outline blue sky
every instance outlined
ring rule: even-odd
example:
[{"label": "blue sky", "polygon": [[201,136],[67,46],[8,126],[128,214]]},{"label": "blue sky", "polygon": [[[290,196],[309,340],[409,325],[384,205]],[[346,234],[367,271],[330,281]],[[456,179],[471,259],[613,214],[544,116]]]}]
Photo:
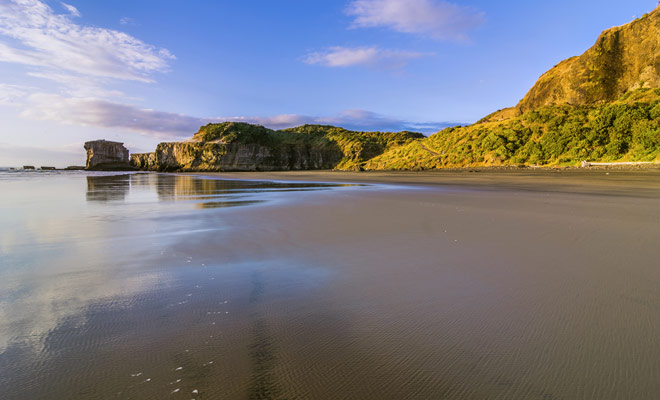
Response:
[{"label": "blue sky", "polygon": [[0,0],[0,165],[83,165],[82,142],[101,138],[123,141],[132,152],[152,151],[158,142],[187,139],[204,123],[225,120],[241,120],[278,128],[310,123],[324,123],[362,130],[417,130],[430,134],[447,125],[468,124],[498,109],[516,104],[541,74],[561,60],[584,52],[604,29],[626,23],[657,7],[657,0],[599,1],[566,1],[405,0],[253,1],[191,0],[185,1]]}]

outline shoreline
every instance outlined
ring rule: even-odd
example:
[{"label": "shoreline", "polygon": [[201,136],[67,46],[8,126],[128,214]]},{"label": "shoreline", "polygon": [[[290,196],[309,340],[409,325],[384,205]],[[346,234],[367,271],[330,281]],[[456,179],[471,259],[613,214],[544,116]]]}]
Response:
[{"label": "shoreline", "polygon": [[226,179],[252,180],[300,181],[338,183],[380,184],[410,187],[449,187],[490,191],[512,190],[526,192],[557,192],[583,194],[604,194],[611,195],[635,193],[638,197],[660,197],[660,169],[629,170],[573,169],[550,170],[520,169],[499,169],[497,170],[445,170],[416,172],[404,171],[379,171],[357,172],[335,171],[294,171],[272,172],[216,172],[184,173],[180,174]]},{"label": "shoreline", "polygon": [[[389,173],[432,173],[455,172],[503,172],[537,171],[552,172],[569,171],[573,172],[584,171],[622,171],[626,172],[641,171],[660,171],[660,163],[610,163],[588,162],[590,166],[535,166],[521,165],[460,167],[436,169],[404,170],[368,170],[358,171],[329,169],[325,170],[318,170],[314,169],[302,170],[262,171],[227,171],[226,173],[246,173],[279,172],[283,173],[292,172],[330,172]],[[6,167],[0,167],[0,171],[24,172],[27,171],[75,171],[116,172],[133,172],[137,171],[146,172],[198,173],[225,173],[220,171],[196,171],[192,170],[180,171],[156,171],[129,167],[125,169],[90,169],[80,166],[70,166],[65,168],[49,167],[32,168]]]}]

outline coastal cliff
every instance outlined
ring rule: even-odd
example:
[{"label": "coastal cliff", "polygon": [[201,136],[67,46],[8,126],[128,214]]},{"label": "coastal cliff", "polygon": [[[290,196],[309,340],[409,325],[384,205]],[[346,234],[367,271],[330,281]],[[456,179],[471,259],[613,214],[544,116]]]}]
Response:
[{"label": "coastal cliff", "polygon": [[226,122],[219,124],[209,124],[203,127],[187,142],[160,143],[154,153],[132,154],[131,165],[139,169],[161,171],[275,171],[329,169],[359,169],[369,159],[393,147],[399,146],[424,137],[420,133],[404,132],[395,133],[379,132],[357,132],[329,126],[310,125],[279,131],[270,130],[262,126],[243,123]]},{"label": "coastal cliff", "polygon": [[590,105],[615,101],[628,92],[642,88],[660,88],[660,6],[652,12],[628,24],[604,31],[593,46],[582,55],[565,60],[541,76],[537,82],[517,106],[521,114],[544,106],[565,104],[578,105]]}]

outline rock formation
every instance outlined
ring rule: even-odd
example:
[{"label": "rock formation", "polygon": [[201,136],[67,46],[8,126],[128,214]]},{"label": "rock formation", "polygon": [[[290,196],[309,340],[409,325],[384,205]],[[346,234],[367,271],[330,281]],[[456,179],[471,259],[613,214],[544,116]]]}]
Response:
[{"label": "rock formation", "polygon": [[130,155],[130,165],[136,168],[143,170],[157,170],[156,153],[152,152],[153,153],[135,153]]},{"label": "rock formation", "polygon": [[131,165],[136,168],[147,170],[170,171],[269,171],[331,169],[335,168],[352,169],[358,168],[369,158],[382,153],[387,149],[423,137],[421,134],[409,132],[390,133],[374,132],[355,132],[328,126],[311,125],[280,131],[271,130],[262,126],[243,123],[226,122],[221,124],[210,124],[203,127],[189,141],[158,144],[155,153],[135,154],[131,156]]},{"label": "rock formation", "polygon": [[85,143],[84,147],[87,152],[87,156],[86,169],[91,170],[118,169],[122,169],[129,168],[129,153],[122,143],[103,140],[98,140]]}]

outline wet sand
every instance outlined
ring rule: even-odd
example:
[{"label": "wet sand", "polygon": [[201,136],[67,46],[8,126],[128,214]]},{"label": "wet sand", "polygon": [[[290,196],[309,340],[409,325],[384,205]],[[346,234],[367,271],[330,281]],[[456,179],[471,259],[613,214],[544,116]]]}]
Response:
[{"label": "wet sand", "polygon": [[388,184],[403,186],[446,186],[470,189],[475,188],[482,190],[508,190],[542,192],[565,192],[569,194],[589,194],[646,196],[657,197],[660,193],[660,168],[631,169],[621,168],[580,169],[576,168],[558,169],[543,168],[535,169],[478,169],[425,171],[421,172],[405,171],[373,171],[367,172],[321,171],[255,172],[200,173],[195,175],[226,179],[302,181],[321,182]]},{"label": "wet sand", "polygon": [[[39,304],[46,314],[60,312],[45,329],[29,328],[4,346],[0,355],[0,388],[12,398],[191,398],[195,389],[202,394],[195,398],[262,399],[308,398],[321,399],[655,399],[660,391],[660,267],[660,175],[653,172],[597,172],[586,174],[521,173],[367,174],[314,172],[290,173],[212,174],[213,178],[368,183],[372,185],[277,192],[253,192],[246,198],[218,200],[219,186],[193,176],[150,175],[145,178],[128,178],[128,189],[117,189],[117,181],[86,188],[84,223],[94,223],[94,232],[69,238],[80,243],[74,265],[44,279],[40,289],[49,288],[46,298],[29,302],[23,298],[29,279],[39,279],[37,262],[45,268],[73,261],[59,253],[53,225],[49,240],[36,240],[28,259],[17,237],[10,243],[4,230],[3,251],[15,268],[4,269],[1,309],[7,316],[9,306],[31,314]],[[209,208],[197,205],[222,201],[257,201],[235,207]],[[17,331],[15,324],[31,324],[18,318],[0,333]],[[103,293],[76,292],[93,286]],[[32,273],[19,272],[21,265]]]}]

